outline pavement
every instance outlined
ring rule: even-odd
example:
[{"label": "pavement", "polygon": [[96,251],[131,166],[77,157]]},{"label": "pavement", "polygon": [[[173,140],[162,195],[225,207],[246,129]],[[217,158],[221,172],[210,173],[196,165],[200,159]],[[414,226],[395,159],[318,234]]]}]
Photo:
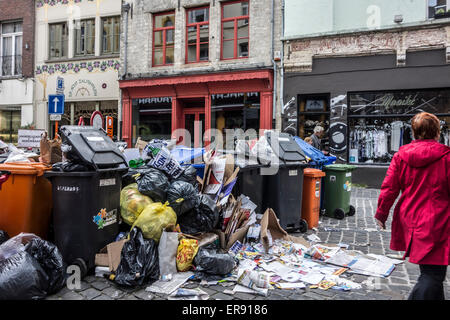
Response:
[{"label": "pavement", "polygon": [[[283,290],[279,289],[269,290],[269,295],[265,297],[244,293],[227,294],[234,286],[215,285],[205,286],[198,282],[188,281],[182,287],[191,289],[199,287],[209,294],[209,300],[405,300],[415,284],[419,275],[419,266],[406,261],[398,266],[388,278],[375,278],[348,273],[347,278],[363,285],[363,289],[349,291],[310,289]],[[386,255],[396,255],[403,254],[389,249],[390,235],[391,215],[386,225],[388,229],[383,231],[378,229],[373,217],[376,209],[378,196],[380,191],[376,189],[355,188],[352,190],[351,203],[356,209],[356,215],[340,220],[321,216],[317,234],[324,243],[343,243],[348,244],[350,250],[359,250],[365,253],[370,253]],[[66,287],[56,294],[47,297],[48,300],[167,300],[167,296],[154,294],[145,291],[146,286],[129,290],[124,290],[106,279],[88,275],[82,280],[80,290],[70,290]],[[448,271],[444,287],[446,299],[450,299],[450,276]],[[305,235],[293,233],[294,236]]]}]

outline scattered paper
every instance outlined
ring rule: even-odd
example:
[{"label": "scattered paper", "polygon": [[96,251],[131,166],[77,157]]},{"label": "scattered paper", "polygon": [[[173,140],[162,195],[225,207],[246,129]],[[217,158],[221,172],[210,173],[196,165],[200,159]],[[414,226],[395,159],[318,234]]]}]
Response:
[{"label": "scattered paper", "polygon": [[178,289],[168,296],[168,300],[207,300],[209,299],[209,295],[204,291],[199,288],[191,289],[186,289],[180,288]]},{"label": "scattered paper", "polygon": [[310,284],[315,285],[319,283],[324,279],[324,275],[319,273],[308,273],[308,274],[301,277],[301,281]]},{"label": "scattered paper", "polygon": [[304,288],[307,286],[303,283],[278,283],[277,286],[278,287],[281,289],[297,289]]},{"label": "scattered paper", "polygon": [[145,289],[145,291],[150,292],[169,295],[170,294],[177,289],[186,282],[189,278],[193,276],[195,274],[192,272],[179,272],[176,274],[174,274],[172,280],[168,281],[165,281],[159,280],[155,282],[150,286]]}]

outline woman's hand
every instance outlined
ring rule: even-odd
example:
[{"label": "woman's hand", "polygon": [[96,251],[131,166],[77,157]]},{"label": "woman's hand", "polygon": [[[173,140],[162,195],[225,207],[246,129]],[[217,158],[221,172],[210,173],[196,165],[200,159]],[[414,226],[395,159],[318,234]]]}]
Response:
[{"label": "woman's hand", "polygon": [[386,229],[385,223],[384,223],[379,220],[375,218],[377,224],[380,228],[384,230],[385,229]]}]

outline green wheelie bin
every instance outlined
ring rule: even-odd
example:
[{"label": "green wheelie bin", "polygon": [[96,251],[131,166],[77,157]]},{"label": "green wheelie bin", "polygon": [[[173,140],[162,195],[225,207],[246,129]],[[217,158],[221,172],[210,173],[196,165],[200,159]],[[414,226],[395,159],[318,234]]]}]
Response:
[{"label": "green wheelie bin", "polygon": [[324,178],[324,202],[325,214],[326,216],[338,219],[343,219],[345,215],[352,216],[355,214],[355,208],[350,203],[350,198],[352,186],[352,171],[357,167],[344,164],[333,164],[324,167],[323,169],[327,175]]}]

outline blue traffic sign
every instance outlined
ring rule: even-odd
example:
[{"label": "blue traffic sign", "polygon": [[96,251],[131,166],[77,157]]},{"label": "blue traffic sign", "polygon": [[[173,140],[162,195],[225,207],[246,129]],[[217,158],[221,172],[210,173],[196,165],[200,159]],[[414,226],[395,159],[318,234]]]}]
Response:
[{"label": "blue traffic sign", "polygon": [[64,104],[65,96],[61,94],[57,94],[55,95],[49,95],[48,98],[48,113],[51,114],[64,114]]}]

